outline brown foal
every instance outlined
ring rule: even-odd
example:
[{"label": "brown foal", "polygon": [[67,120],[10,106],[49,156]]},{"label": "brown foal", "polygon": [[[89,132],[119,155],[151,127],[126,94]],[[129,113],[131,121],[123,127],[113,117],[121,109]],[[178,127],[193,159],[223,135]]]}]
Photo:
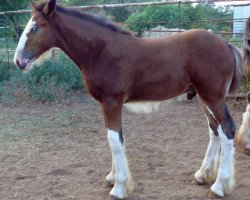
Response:
[{"label": "brown foal", "polygon": [[[194,90],[191,95],[197,92],[203,105],[209,126],[210,140],[205,158],[200,169],[195,174],[196,181],[200,184],[214,182],[211,188],[211,193],[222,197],[234,188],[234,152],[233,141],[235,133],[235,126],[226,105],[225,94],[236,91],[239,85],[242,73],[242,64],[240,54],[234,47],[205,30],[192,30],[156,39],[142,39],[135,37],[128,32],[106,20],[90,14],[82,13],[56,5],[56,0],[50,0],[39,4],[32,3],[32,15],[21,37],[16,50],[14,61],[22,70],[31,70],[33,62],[43,53],[54,47],[60,48],[74,61],[81,70],[86,89],[90,95],[100,102],[108,132],[108,138],[112,152],[112,168],[106,179],[113,187],[109,195],[117,199],[123,199],[133,190],[133,184],[126,158],[122,128],[122,111],[123,105],[137,112],[151,112],[157,109],[163,101],[188,92],[190,87]],[[221,151],[218,150],[221,142]]]}]

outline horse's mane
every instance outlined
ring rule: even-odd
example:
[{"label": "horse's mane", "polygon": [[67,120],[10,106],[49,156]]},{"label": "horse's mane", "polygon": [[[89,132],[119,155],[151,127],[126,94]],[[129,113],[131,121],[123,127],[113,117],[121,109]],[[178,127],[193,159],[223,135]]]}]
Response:
[{"label": "horse's mane", "polygon": [[[78,10],[67,8],[57,5],[56,7],[56,11],[65,14],[75,17],[79,19],[86,20],[97,25],[107,28],[112,31],[118,33],[132,36],[132,33],[126,30],[125,30],[121,27],[120,26],[109,21],[105,16],[97,15],[86,13],[79,12]],[[43,10],[44,7],[46,3],[44,2],[43,2],[36,6],[36,9],[40,11]]]}]

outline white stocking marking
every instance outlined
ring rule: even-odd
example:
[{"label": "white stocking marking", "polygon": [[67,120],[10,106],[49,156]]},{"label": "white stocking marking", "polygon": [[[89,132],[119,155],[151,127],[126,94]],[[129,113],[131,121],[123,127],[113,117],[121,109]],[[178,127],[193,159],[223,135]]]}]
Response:
[{"label": "white stocking marking", "polygon": [[114,184],[115,180],[115,160],[113,152],[112,154],[112,167],[110,173],[106,176],[106,180],[111,183]]},{"label": "white stocking marking", "polygon": [[209,143],[206,153],[205,157],[201,166],[199,170],[194,175],[196,180],[200,183],[211,182],[215,180],[217,174],[219,158],[219,139],[218,137],[214,135],[214,131],[209,127],[210,140]]},{"label": "white stocking marking", "polygon": [[221,126],[219,125],[217,129],[221,142],[221,150],[220,163],[217,177],[216,182],[212,185],[211,190],[218,195],[222,197],[223,197],[225,193],[229,193],[233,189],[235,184],[234,173],[234,153],[233,140],[227,138],[225,133],[223,131]]},{"label": "white stocking marking", "polygon": [[126,192],[126,185],[129,178],[131,177],[129,171],[126,158],[125,153],[124,147],[120,140],[119,133],[111,130],[108,130],[108,138],[112,152],[113,156],[114,154],[115,176],[115,183],[113,188],[110,193],[111,196],[122,199],[127,195]]}]

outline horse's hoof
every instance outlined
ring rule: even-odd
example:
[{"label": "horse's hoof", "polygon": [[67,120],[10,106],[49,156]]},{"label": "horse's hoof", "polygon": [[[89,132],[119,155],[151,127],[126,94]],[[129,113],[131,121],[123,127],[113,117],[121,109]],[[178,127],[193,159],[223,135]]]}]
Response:
[{"label": "horse's hoof", "polygon": [[250,149],[248,148],[243,147],[242,145],[238,145],[238,150],[242,152],[246,155],[250,156]]},{"label": "horse's hoof", "polygon": [[114,197],[115,196],[109,195],[108,199],[106,200],[124,200],[124,197],[123,199]]},{"label": "horse's hoof", "polygon": [[250,149],[244,148],[243,150],[244,154],[250,156]]},{"label": "horse's hoof", "polygon": [[102,187],[105,188],[110,188],[114,186],[114,184],[113,183],[106,180],[105,179],[102,183]]},{"label": "horse's hoof", "polygon": [[206,185],[207,184],[206,181],[205,182],[203,178],[200,178],[200,181],[199,181],[195,178],[195,174],[193,177],[192,184],[199,185]]},{"label": "horse's hoof", "polygon": [[218,199],[222,198],[222,197],[216,194],[212,191],[210,190],[208,194],[209,199]]},{"label": "horse's hoof", "polygon": [[192,184],[197,185],[206,185],[206,182],[200,182],[198,181],[194,178],[193,177]]}]

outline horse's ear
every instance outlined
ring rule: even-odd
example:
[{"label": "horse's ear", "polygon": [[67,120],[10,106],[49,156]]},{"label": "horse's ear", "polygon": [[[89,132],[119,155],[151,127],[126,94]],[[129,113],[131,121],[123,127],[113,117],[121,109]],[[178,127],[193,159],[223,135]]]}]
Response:
[{"label": "horse's ear", "polygon": [[56,0],[49,0],[46,4],[43,10],[43,12],[47,15],[51,15],[54,11],[56,7]]}]

